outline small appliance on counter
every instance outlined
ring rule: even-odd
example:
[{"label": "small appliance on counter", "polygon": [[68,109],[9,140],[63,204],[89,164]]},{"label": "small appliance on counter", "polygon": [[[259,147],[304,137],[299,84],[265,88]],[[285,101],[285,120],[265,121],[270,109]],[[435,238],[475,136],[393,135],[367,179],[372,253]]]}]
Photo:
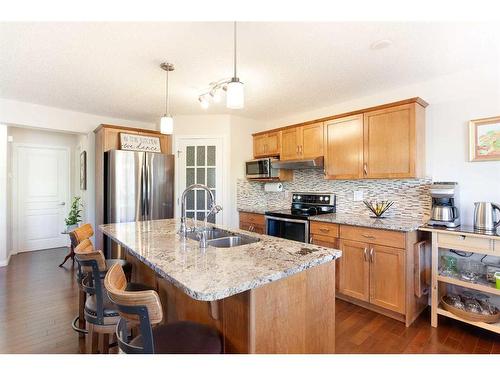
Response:
[{"label": "small appliance on counter", "polygon": [[431,218],[427,224],[433,226],[444,226],[452,228],[460,226],[459,210],[456,205],[459,199],[458,183],[454,182],[434,182],[430,188],[430,194],[432,199]]},{"label": "small appliance on counter", "polygon": [[474,202],[474,228],[486,232],[494,232],[496,228],[500,225],[500,205],[494,203],[488,202]]},{"label": "small appliance on counter", "polygon": [[269,211],[265,212],[266,226],[266,234],[277,237],[303,242],[309,243],[309,222],[308,217],[316,215],[332,213],[336,213],[336,195],[331,193],[310,193],[294,192],[292,195],[292,203],[291,208],[287,210]]}]

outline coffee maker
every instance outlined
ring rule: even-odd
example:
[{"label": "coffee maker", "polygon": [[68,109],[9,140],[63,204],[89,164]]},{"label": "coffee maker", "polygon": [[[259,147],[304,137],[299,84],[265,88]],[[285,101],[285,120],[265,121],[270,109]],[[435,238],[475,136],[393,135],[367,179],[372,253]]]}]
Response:
[{"label": "coffee maker", "polygon": [[430,188],[430,193],[432,201],[431,217],[427,225],[436,226],[444,226],[452,228],[460,226],[459,210],[456,205],[459,199],[458,183],[454,182],[434,182]]}]

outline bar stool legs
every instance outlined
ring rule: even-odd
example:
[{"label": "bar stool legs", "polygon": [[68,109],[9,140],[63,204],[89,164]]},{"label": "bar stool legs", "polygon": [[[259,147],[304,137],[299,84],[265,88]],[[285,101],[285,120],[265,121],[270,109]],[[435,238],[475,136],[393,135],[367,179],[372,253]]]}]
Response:
[{"label": "bar stool legs", "polygon": [[[92,354],[109,354],[110,343],[110,339],[115,337],[116,326],[112,325],[108,326],[93,325],[95,324],[88,323],[89,328],[88,333],[89,331],[88,337],[90,350],[88,351]],[[116,345],[116,342],[113,344]]]}]

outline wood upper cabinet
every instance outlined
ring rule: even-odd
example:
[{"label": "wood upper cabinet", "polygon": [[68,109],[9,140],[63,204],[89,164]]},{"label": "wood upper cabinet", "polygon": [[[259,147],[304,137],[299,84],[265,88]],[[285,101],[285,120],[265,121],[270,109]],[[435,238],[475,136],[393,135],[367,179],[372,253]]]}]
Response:
[{"label": "wood upper cabinet", "polygon": [[270,132],[253,136],[253,150],[254,158],[266,157],[271,156],[275,156],[279,155],[280,151],[280,132],[278,131]]},{"label": "wood upper cabinet", "polygon": [[425,125],[423,119],[423,107],[416,103],[411,103],[364,113],[364,165],[366,178],[409,178],[422,176],[425,163],[425,157],[423,148]]},{"label": "wood upper cabinet", "polygon": [[346,240],[341,240],[342,257],[340,258],[341,262],[341,270],[339,292],[363,301],[369,301],[370,297],[369,280],[370,282],[370,266],[367,255],[369,244],[361,242]]},{"label": "wood upper cabinet", "polygon": [[325,176],[329,179],[354,179],[363,178],[363,115],[356,115],[343,118],[339,118],[324,123],[324,128],[325,150],[324,154],[325,160]]},{"label": "wood upper cabinet", "polygon": [[280,160],[294,160],[300,158],[299,148],[300,140],[300,133],[297,128],[290,128],[292,129],[283,130],[281,136],[281,141]]},{"label": "wood upper cabinet", "polygon": [[301,158],[308,159],[318,157],[324,155],[324,124],[321,122],[308,125],[302,126],[299,131],[301,132],[301,144],[300,146]]},{"label": "wood upper cabinet", "polygon": [[371,245],[370,250],[370,302],[375,305],[400,313],[405,313],[405,251],[401,249],[377,245]]},{"label": "wood upper cabinet", "polygon": [[282,130],[280,156],[280,160],[285,160],[308,159],[324,155],[324,138],[323,123],[321,122]]}]

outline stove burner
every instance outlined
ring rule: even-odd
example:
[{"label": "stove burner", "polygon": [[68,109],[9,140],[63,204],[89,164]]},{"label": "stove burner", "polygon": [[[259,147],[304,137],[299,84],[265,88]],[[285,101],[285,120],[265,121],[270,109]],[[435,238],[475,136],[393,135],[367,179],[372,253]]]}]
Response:
[{"label": "stove burner", "polygon": [[288,210],[282,210],[266,212],[266,215],[278,217],[295,218],[307,220],[307,217],[312,216],[336,212],[336,195],[329,193],[293,193],[291,208]]}]

